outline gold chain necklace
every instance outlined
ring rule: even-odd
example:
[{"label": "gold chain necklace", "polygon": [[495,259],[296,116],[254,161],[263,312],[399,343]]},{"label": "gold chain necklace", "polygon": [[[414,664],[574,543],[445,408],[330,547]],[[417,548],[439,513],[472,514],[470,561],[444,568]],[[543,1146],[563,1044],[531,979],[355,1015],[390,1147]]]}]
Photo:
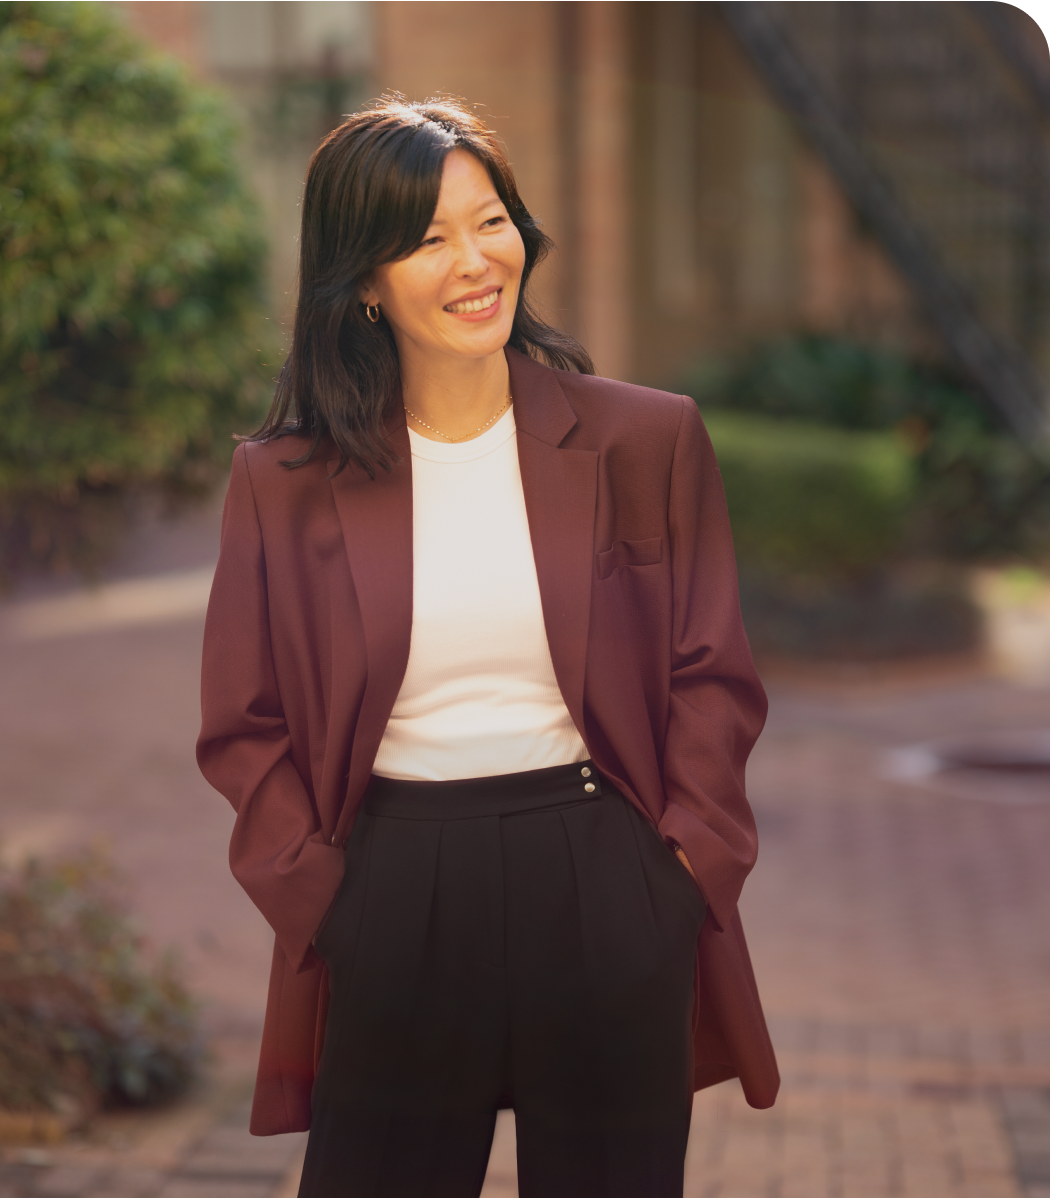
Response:
[{"label": "gold chain necklace", "polygon": [[457,438],[452,437],[424,421],[405,406],[403,410],[418,423],[452,443],[460,442],[474,436],[488,428],[512,403],[512,395],[508,393],[507,399],[501,408],[484,424],[474,431]]}]

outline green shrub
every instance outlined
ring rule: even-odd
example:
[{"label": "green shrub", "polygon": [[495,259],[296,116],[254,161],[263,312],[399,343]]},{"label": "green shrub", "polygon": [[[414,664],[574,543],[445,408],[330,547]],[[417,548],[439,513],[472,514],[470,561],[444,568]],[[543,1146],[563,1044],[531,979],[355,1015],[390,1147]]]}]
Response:
[{"label": "green shrub", "polygon": [[17,871],[0,870],[0,1107],[12,1110],[48,1109],[72,1098],[88,1110],[104,1102],[153,1103],[178,1094],[193,1077],[203,1055],[194,1007],[170,959],[144,964],[142,943],[126,915],[106,860],[95,853],[49,866],[32,861]]},{"label": "green shrub", "polygon": [[262,315],[264,245],[257,216],[236,167],[234,127],[218,98],[190,81],[180,66],[142,47],[102,5],[90,3],[0,2],[0,412],[0,523],[9,568],[29,560],[57,564],[86,559],[106,534],[101,510],[135,486],[160,484],[176,491],[202,487],[231,453],[230,432],[250,424],[262,409],[269,386],[261,357],[267,335]]},{"label": "green shrub", "polygon": [[913,460],[902,440],[891,433],[851,431],[745,414],[707,411],[704,418],[717,454],[724,483],[738,557],[754,570],[818,582],[850,578],[874,569],[896,550],[913,491]]},{"label": "green shrub", "polygon": [[703,407],[712,404],[769,415],[855,429],[886,429],[915,414],[929,415],[948,405],[974,406],[972,398],[928,371],[923,371],[900,354],[825,335],[803,334],[752,344],[734,355],[704,359],[689,375],[690,392]]},{"label": "green shrub", "polygon": [[715,407],[857,430],[898,430],[915,448],[916,492],[910,531],[911,548],[938,556],[991,557],[1020,553],[1040,559],[1050,556],[1050,468],[1043,457],[1005,432],[986,405],[947,371],[909,360],[902,354],[827,335],[808,334],[785,337],[747,347],[733,355],[702,360],[683,380],[682,389],[695,397],[705,413]]}]

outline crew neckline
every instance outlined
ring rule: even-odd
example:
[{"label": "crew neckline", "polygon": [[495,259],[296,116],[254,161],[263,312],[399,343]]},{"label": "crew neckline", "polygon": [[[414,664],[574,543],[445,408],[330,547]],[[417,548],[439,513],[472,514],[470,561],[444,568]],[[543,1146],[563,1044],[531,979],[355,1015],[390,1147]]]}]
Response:
[{"label": "crew neckline", "polygon": [[413,457],[440,463],[455,463],[471,461],[487,455],[500,447],[515,434],[516,430],[512,404],[493,426],[474,439],[455,443],[436,441],[424,437],[406,424]]}]

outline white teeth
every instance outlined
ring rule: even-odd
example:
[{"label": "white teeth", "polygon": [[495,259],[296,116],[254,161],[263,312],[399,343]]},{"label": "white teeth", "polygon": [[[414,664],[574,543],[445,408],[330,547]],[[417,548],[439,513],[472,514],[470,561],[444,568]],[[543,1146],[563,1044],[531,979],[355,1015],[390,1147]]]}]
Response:
[{"label": "white teeth", "polygon": [[481,298],[469,301],[464,301],[446,306],[444,310],[457,314],[463,314],[485,310],[493,305],[499,297],[499,291],[496,290]]}]

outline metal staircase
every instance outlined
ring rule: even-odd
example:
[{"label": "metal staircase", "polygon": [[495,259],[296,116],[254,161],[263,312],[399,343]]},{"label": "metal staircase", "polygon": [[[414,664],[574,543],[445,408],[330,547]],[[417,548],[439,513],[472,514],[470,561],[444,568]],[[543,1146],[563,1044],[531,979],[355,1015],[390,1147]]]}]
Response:
[{"label": "metal staircase", "polygon": [[744,3],[722,3],[721,11],[777,97],[799,122],[859,212],[901,271],[951,352],[1018,437],[1028,443],[1047,442],[1050,381],[1050,84],[998,4],[949,3]]}]

